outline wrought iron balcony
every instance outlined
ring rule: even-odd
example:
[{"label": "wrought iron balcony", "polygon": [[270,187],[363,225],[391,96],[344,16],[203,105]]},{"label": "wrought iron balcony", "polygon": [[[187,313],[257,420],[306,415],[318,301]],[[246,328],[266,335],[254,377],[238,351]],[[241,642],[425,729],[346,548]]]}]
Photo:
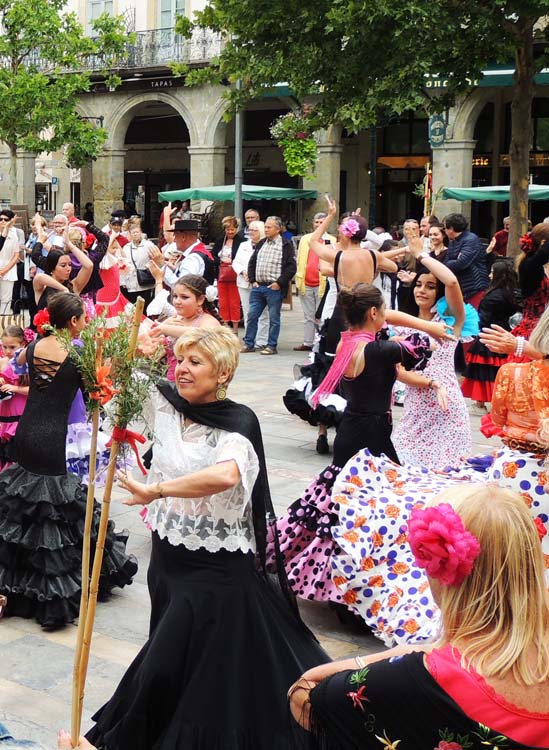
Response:
[{"label": "wrought iron balcony", "polygon": [[[224,43],[220,35],[204,29],[195,29],[191,39],[186,39],[176,33],[173,28],[135,32],[136,39],[134,43],[128,42],[126,46],[126,54],[112,64],[111,68],[115,70],[135,70],[155,68],[163,68],[173,62],[193,64],[207,63],[220,54]],[[89,57],[84,64],[83,68],[90,71],[103,69],[104,65],[95,57]],[[29,56],[28,61],[36,65],[40,70],[47,67],[35,52]]]}]

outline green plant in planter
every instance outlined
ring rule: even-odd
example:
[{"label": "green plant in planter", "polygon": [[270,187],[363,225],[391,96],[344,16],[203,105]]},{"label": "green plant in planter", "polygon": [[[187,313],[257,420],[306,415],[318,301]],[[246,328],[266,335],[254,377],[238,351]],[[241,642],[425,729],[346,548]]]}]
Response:
[{"label": "green plant in planter", "polygon": [[302,113],[290,112],[276,119],[270,129],[271,135],[283,153],[287,171],[290,176],[299,176],[309,179],[313,178],[318,154],[317,143],[314,137],[309,117]]}]

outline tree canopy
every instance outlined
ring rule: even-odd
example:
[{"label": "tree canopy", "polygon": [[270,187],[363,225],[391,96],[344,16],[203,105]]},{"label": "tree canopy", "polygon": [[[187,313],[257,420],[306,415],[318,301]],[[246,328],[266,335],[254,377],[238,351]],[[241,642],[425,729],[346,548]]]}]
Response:
[{"label": "tree canopy", "polygon": [[[9,146],[12,157],[12,196],[15,188],[15,157],[19,149],[35,152],[53,151],[66,146],[67,161],[73,166],[81,166],[97,155],[106,138],[106,132],[80,117],[77,111],[78,95],[89,90],[91,70],[107,70],[116,65],[116,60],[123,54],[128,38],[120,19],[105,14],[94,22],[93,29],[94,38],[87,37],[75,14],[64,12],[65,0],[0,0],[0,22],[2,29],[0,40],[0,93],[2,104],[0,108],[0,140]],[[110,85],[117,86],[118,78],[111,76]]]},{"label": "tree canopy", "polygon": [[[314,118],[320,126],[336,121],[351,132],[379,123],[384,117],[423,107],[428,111],[442,111],[453,102],[457,93],[471,88],[471,82],[481,77],[483,69],[493,63],[516,64],[516,89],[527,90],[532,101],[535,74],[549,63],[546,44],[549,21],[547,0],[410,0],[405,3],[400,0],[268,0],[213,0],[194,20],[198,25],[212,28],[227,35],[227,44],[215,68],[194,75],[196,80],[217,76],[230,82],[240,78],[243,83],[242,91],[232,90],[230,95],[237,104],[258,96],[277,83],[286,82],[299,100],[315,97]],[[425,89],[426,76],[441,76],[448,83],[444,89]],[[192,25],[188,20],[180,20],[180,32],[187,33]],[[511,148],[511,168],[517,176],[518,163]],[[522,150],[522,180],[529,169]],[[531,123],[523,121],[520,127],[528,134]]]}]

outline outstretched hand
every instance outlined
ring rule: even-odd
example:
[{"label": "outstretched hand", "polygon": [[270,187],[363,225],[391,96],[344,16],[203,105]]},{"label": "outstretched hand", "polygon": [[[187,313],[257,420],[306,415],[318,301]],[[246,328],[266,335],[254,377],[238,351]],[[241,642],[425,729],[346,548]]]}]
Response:
[{"label": "outstretched hand", "polygon": [[327,212],[329,217],[332,218],[336,216],[337,214],[337,205],[335,201],[327,194],[326,193],[326,198],[328,206],[328,210]]},{"label": "outstretched hand", "polygon": [[123,501],[123,504],[130,506],[137,505],[147,505],[153,501],[154,497],[150,485],[145,484],[134,479],[126,472],[122,471],[118,471],[116,475],[119,486],[130,493],[131,497]]}]

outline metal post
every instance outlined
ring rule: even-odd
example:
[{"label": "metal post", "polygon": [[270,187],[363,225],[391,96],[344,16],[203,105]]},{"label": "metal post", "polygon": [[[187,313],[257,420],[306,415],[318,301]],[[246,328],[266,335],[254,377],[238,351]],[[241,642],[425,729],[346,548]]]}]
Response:
[{"label": "metal post", "polygon": [[369,229],[373,229],[376,225],[376,210],[377,194],[376,190],[377,174],[377,130],[376,126],[370,126],[370,170],[368,220]]},{"label": "metal post", "polygon": [[[234,214],[242,223],[243,219],[242,193],[243,177],[242,165],[243,163],[242,155],[243,145],[243,116],[242,111],[239,107],[236,112],[235,121],[235,157],[234,161],[235,169],[235,179]],[[236,90],[242,90],[242,80],[237,78],[236,85]]]}]

